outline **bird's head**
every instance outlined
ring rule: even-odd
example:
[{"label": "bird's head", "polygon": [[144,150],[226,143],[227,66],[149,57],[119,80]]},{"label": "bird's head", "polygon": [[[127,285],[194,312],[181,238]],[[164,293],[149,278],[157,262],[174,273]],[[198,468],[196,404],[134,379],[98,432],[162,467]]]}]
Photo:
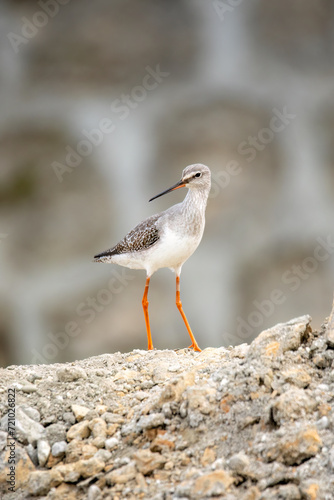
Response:
[{"label": "bird's head", "polygon": [[211,174],[210,169],[206,166],[202,164],[194,164],[186,167],[183,171],[181,180],[176,184],[170,188],[162,192],[149,200],[149,202],[163,195],[182,187],[186,187],[192,190],[200,190],[209,192],[211,185]]}]

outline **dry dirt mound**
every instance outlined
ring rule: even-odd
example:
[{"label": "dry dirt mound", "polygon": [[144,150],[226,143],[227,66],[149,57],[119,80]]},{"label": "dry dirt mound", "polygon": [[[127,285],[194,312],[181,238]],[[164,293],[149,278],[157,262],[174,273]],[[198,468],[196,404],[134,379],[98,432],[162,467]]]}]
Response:
[{"label": "dry dirt mound", "polygon": [[[334,325],[317,332],[311,330],[309,316],[304,316],[261,333],[250,345],[243,344],[234,348],[209,348],[198,354],[189,350],[119,353],[100,356],[68,364],[32,366],[13,366],[0,371],[1,414],[0,449],[0,490],[4,500],[33,498],[60,499],[202,499],[214,497],[227,499],[258,500],[284,499],[329,500],[334,499],[334,374],[332,369],[334,354]],[[15,440],[10,435],[15,417]],[[13,455],[17,458],[14,468],[9,464]],[[15,492],[11,492],[11,478],[15,483]],[[15,394],[15,408],[12,403]]]}]

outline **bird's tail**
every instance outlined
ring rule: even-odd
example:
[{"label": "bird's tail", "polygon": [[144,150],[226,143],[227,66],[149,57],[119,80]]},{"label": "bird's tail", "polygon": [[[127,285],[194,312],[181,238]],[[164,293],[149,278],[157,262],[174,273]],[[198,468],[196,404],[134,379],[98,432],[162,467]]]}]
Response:
[{"label": "bird's tail", "polygon": [[97,262],[108,263],[112,262],[112,256],[113,254],[111,250],[108,250],[94,256],[93,262]]}]

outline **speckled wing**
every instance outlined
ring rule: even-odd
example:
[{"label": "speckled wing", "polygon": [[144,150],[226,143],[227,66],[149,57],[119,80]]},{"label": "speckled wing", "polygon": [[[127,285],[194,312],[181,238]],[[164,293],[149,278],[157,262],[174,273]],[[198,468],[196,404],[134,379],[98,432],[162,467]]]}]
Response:
[{"label": "speckled wing", "polygon": [[156,225],[156,223],[160,216],[158,215],[154,215],[140,223],[125,236],[120,242],[110,249],[95,256],[94,259],[98,260],[102,258],[120,254],[138,252],[147,249],[156,243],[159,239],[159,230]]}]

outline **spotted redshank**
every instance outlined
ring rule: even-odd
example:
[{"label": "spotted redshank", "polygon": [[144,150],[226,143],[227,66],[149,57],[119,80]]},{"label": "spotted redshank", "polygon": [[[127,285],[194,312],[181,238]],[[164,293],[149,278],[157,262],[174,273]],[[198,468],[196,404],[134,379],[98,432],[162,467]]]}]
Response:
[{"label": "spotted redshank", "polygon": [[173,186],[150,199],[150,201],[177,189],[184,187],[188,187],[188,192],[183,202],[177,204],[162,212],[152,216],[140,223],[123,238],[118,244],[94,257],[94,262],[115,263],[133,269],[145,269],[147,274],[145,289],[142,301],[148,338],[148,350],[153,349],[148,310],[148,294],[150,279],[154,272],[166,266],[176,273],[176,305],[181,314],[192,342],[189,347],[196,351],[200,351],[182,307],[180,296],[180,279],[181,269],[185,261],[191,256],[198,246],[202,238],[205,224],[205,211],[211,184],[211,173],[209,168],[202,164],[195,164],[186,167],[183,171],[181,180]]}]

